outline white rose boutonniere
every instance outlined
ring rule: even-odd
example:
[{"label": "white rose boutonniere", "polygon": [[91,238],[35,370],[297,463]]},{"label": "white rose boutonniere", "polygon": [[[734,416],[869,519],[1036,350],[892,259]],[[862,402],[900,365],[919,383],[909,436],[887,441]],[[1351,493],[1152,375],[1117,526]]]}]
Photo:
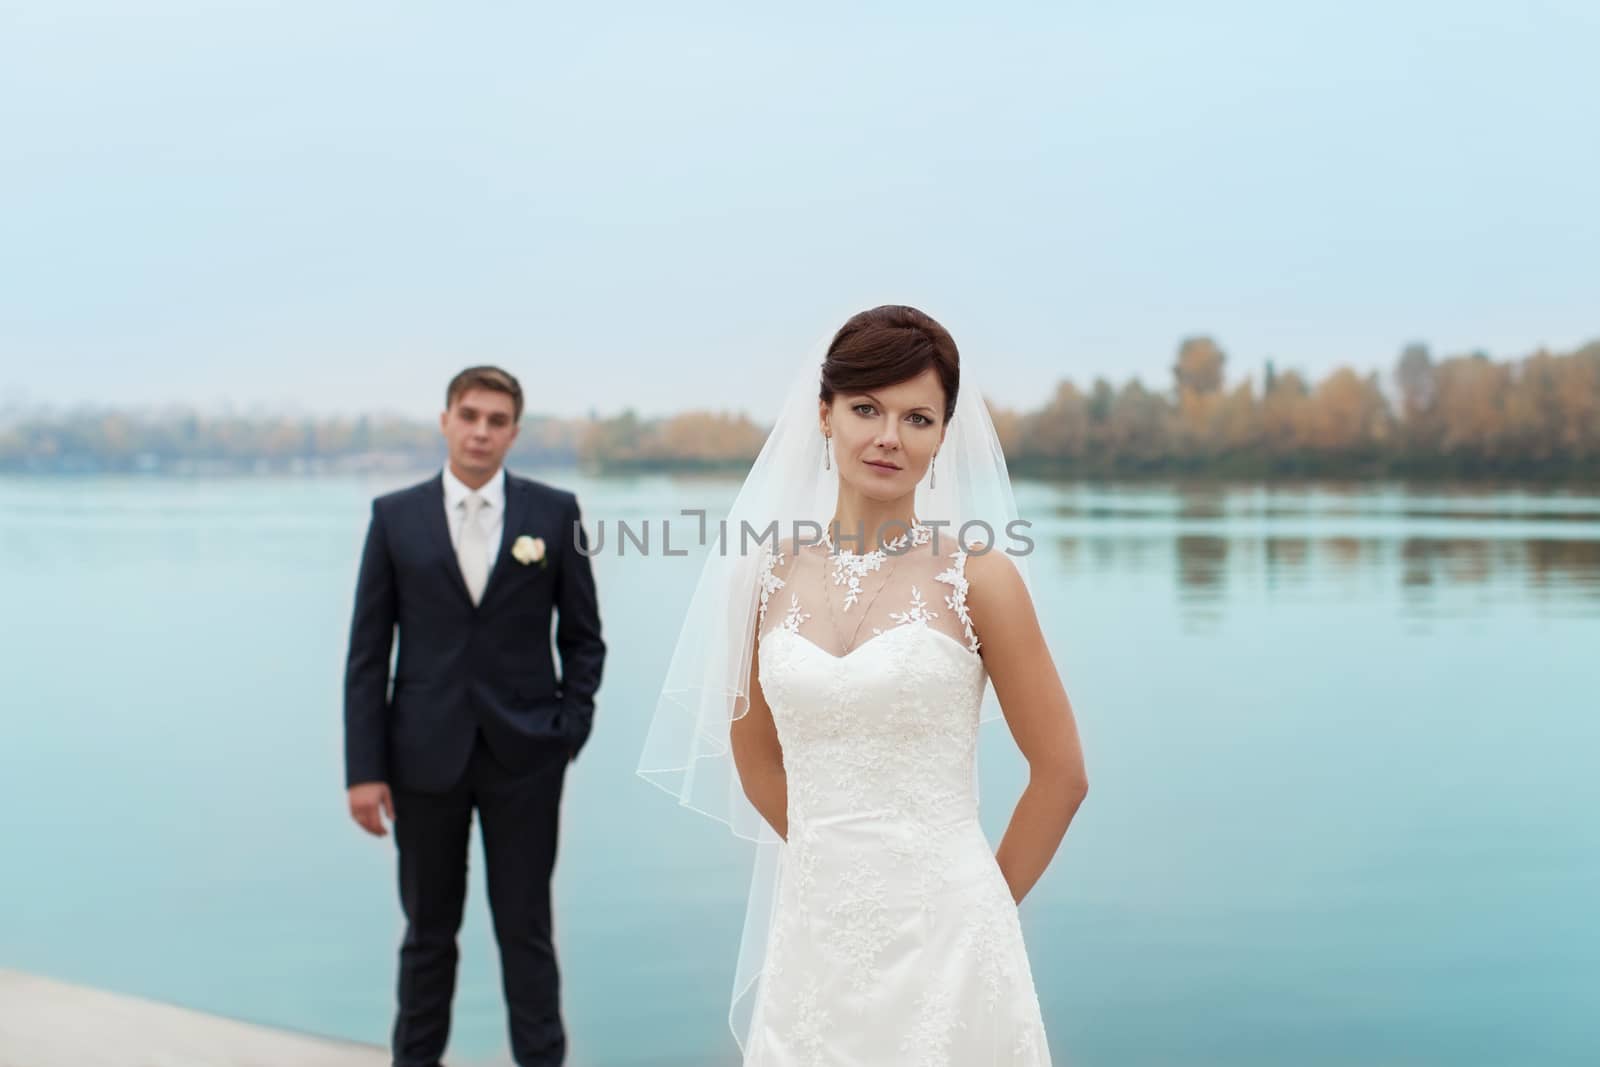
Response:
[{"label": "white rose boutonniere", "polygon": [[518,562],[524,565],[537,562],[542,567],[546,565],[546,547],[543,539],[526,535],[522,535],[517,538],[512,547],[511,554]]}]

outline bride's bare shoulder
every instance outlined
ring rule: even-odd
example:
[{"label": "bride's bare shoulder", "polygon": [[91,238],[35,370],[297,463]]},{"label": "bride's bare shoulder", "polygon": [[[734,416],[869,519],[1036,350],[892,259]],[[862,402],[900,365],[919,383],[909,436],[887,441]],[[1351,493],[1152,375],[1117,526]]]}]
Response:
[{"label": "bride's bare shoulder", "polygon": [[997,546],[985,547],[980,543],[975,546],[969,545],[964,555],[963,569],[967,582],[967,601],[972,610],[980,615],[1013,611],[1027,602],[1028,592],[1020,571],[1007,552]]}]

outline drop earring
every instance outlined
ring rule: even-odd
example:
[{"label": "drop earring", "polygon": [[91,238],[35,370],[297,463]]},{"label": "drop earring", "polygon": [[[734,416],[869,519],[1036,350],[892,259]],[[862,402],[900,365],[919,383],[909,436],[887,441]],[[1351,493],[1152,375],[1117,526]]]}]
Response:
[{"label": "drop earring", "polygon": [[831,435],[824,434],[824,466],[825,470],[831,469],[830,451],[831,439]]},{"label": "drop earring", "polygon": [[936,475],[935,466],[937,454],[936,452],[930,459],[930,475],[929,488],[932,489],[936,487]]}]

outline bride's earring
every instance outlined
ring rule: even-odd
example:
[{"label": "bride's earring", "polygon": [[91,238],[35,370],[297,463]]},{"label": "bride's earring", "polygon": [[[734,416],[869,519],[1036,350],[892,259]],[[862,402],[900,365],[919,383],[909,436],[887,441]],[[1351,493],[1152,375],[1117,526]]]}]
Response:
[{"label": "bride's earring", "polygon": [[930,460],[930,475],[929,488],[932,489],[936,487],[936,473],[935,466],[937,453],[934,453]]},{"label": "bride's earring", "polygon": [[824,470],[831,469],[830,451],[831,439],[831,435],[825,434],[824,455]]}]

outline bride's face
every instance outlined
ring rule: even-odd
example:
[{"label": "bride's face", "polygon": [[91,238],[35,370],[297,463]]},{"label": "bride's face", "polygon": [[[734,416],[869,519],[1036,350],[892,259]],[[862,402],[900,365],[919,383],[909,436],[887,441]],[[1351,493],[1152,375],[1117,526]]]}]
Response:
[{"label": "bride's face", "polygon": [[936,372],[931,367],[915,377],[893,385],[858,393],[837,392],[830,404],[818,403],[823,432],[831,435],[832,455],[841,480],[874,500],[893,500],[910,494],[925,475],[931,459],[943,441],[946,428],[943,418],[945,394]]}]

